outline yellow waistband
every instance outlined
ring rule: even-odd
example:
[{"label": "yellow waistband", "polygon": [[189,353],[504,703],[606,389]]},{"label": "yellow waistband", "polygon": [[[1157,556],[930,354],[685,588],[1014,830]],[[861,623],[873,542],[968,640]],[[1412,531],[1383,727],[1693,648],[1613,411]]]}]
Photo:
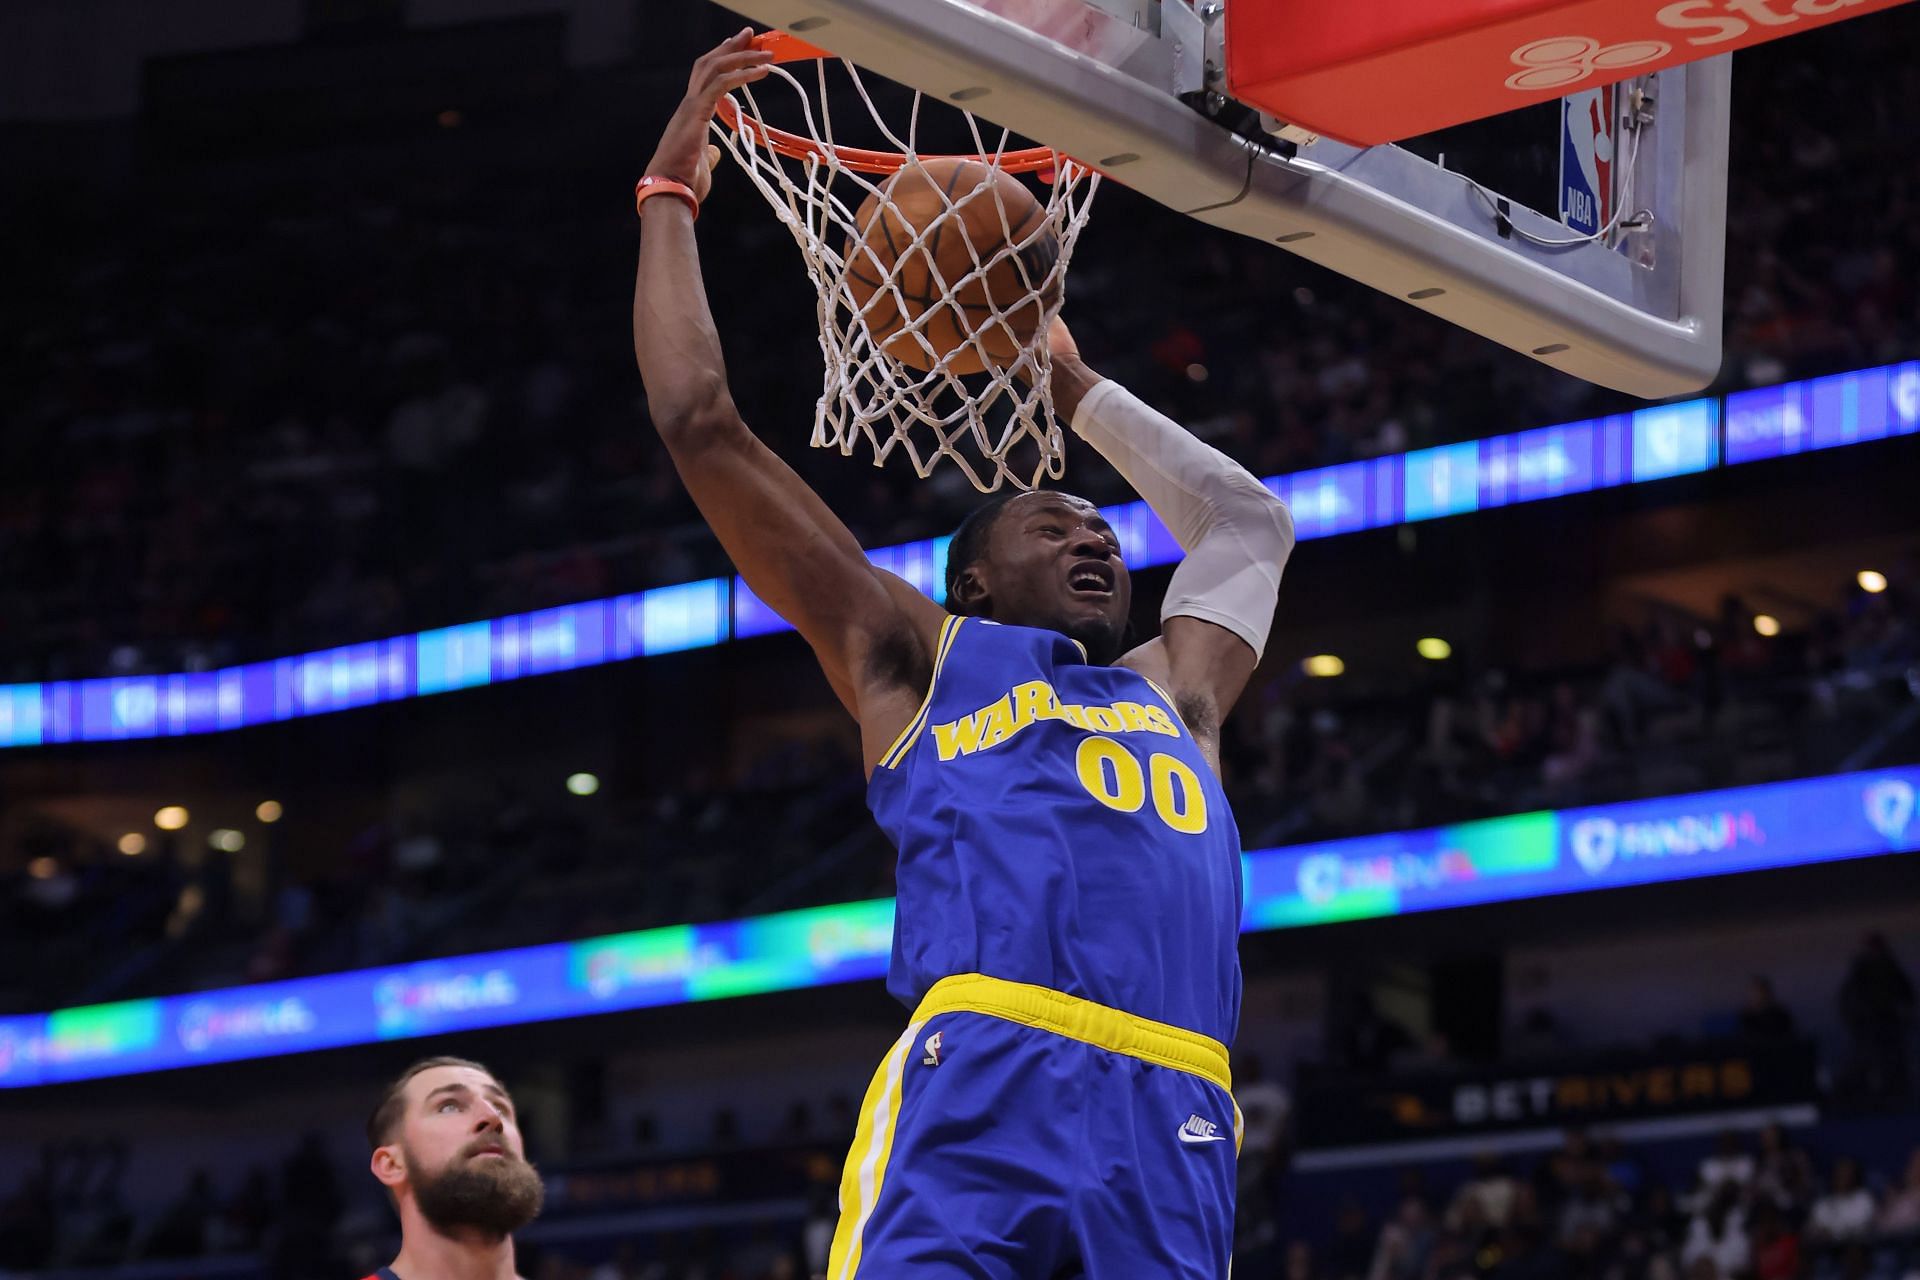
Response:
[{"label": "yellow waistband", "polygon": [[945,977],[934,984],[913,1014],[916,1023],[943,1013],[965,1011],[1002,1018],[1200,1077],[1232,1093],[1228,1052],[1222,1044],[1198,1033],[1128,1013],[1055,990],[978,974],[964,974]]}]

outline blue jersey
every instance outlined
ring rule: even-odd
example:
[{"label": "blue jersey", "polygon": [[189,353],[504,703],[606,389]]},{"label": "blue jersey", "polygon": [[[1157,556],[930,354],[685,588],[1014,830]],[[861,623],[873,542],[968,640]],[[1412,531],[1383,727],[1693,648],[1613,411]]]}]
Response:
[{"label": "blue jersey", "polygon": [[927,701],[876,767],[869,784],[869,806],[898,849],[898,903],[888,986],[910,1008],[943,976],[976,973],[1046,987],[1230,1043],[1237,1025],[1241,988],[1237,943],[1242,901],[1240,840],[1220,783],[1164,692],[1131,669],[1090,664],[1078,642],[1052,631],[957,618],[944,624]]}]

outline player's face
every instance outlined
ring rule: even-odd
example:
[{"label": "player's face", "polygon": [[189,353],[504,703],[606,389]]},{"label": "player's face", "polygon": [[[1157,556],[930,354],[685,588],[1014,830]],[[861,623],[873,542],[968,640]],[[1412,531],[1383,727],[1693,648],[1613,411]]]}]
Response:
[{"label": "player's face", "polygon": [[1129,616],[1132,588],[1117,539],[1095,506],[1084,499],[1051,491],[1037,491],[1013,500],[1001,511],[992,528],[986,569],[992,616],[996,621],[1056,630],[1084,643],[1092,661],[1104,664],[1119,658]]},{"label": "player's face", "polygon": [[506,1235],[531,1221],[541,1206],[544,1192],[537,1171],[527,1162],[512,1100],[497,1080],[471,1067],[431,1067],[412,1078],[407,1085],[408,1101],[400,1143],[407,1166],[407,1180],[424,1217],[443,1230],[473,1229],[489,1235]]}]

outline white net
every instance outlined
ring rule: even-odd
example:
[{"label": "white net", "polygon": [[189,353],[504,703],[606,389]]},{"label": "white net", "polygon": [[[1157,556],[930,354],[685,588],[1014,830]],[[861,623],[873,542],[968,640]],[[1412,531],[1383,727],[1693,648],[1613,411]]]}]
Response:
[{"label": "white net", "polygon": [[[722,107],[714,132],[797,241],[816,290],[824,376],[810,443],[851,455],[864,441],[878,467],[899,450],[922,479],[949,458],[982,493],[1009,483],[1026,490],[1063,476],[1065,441],[1053,414],[1047,332],[1063,301],[1065,276],[1075,241],[1087,218],[1099,175],[1063,156],[1037,149],[1011,150],[1009,136],[958,108],[935,104],[960,118],[978,167],[920,154],[922,96],[914,93],[903,131],[889,126],[854,65],[828,56],[797,64],[815,67],[813,91],[784,67]],[[893,153],[837,144],[829,75],[851,81],[838,100],[864,108],[858,130],[875,129]],[[767,124],[760,98],[778,96],[782,84],[798,98],[797,129],[786,133]],[[1041,174],[1039,217],[1009,185],[1019,170]],[[916,207],[905,211],[893,198],[910,190]],[[962,218],[972,232],[953,233]]]}]

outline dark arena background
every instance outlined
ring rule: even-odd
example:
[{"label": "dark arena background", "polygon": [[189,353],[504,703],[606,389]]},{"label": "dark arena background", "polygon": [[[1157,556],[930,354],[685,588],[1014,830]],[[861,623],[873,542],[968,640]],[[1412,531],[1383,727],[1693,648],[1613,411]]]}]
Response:
[{"label": "dark arena background", "polygon": [[[514,1088],[548,1208],[517,1240],[529,1280],[784,1280],[821,1273],[857,1100],[904,1017],[884,990],[893,854],[865,809],[857,735],[801,643],[737,584],[650,431],[628,330],[637,236],[631,191],[696,57],[740,20],[691,0],[6,0],[0,22],[0,1275],[343,1279],[386,1264],[399,1238],[360,1129],[383,1083],[428,1052],[478,1057]],[[1738,54],[1729,198],[1725,362],[1713,387],[1660,407],[1583,384],[1302,261],[1105,186],[1071,267],[1067,312],[1088,358],[1288,495],[1300,534],[1265,660],[1225,731],[1224,774],[1246,847],[1245,1000],[1234,1073],[1245,1117],[1234,1275],[1292,1280],[1909,1280],[1920,1275],[1920,1132],[1915,987],[1920,931],[1920,6]],[[791,241],[734,169],[721,169],[698,229],[740,410],[890,565],[926,569],[975,497],[950,471],[929,481],[805,447],[820,372],[813,296]],[[1553,121],[1525,111],[1432,141],[1517,197],[1551,208]],[[1104,504],[1133,496],[1076,441],[1066,484]],[[1142,552],[1137,599],[1157,600],[1168,568]],[[1453,475],[1387,503],[1383,478]]]}]

